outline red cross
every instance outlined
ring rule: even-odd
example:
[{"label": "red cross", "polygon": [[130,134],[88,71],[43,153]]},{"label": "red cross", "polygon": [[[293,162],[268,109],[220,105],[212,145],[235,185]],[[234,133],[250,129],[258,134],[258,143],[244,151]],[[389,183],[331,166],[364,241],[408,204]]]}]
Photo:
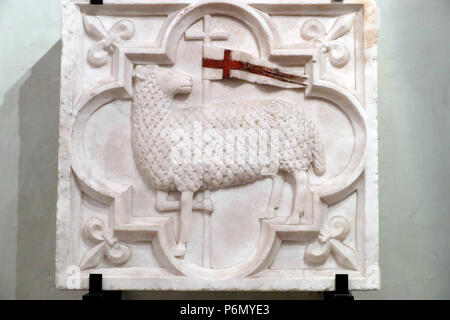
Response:
[{"label": "red cross", "polygon": [[225,48],[224,53],[224,60],[218,60],[206,58],[203,58],[203,67],[218,69],[223,69],[223,79],[230,79],[230,70],[240,70],[272,78],[281,81],[285,82],[298,84],[307,86],[303,83],[305,78],[294,75],[281,72],[277,69],[269,68],[231,59],[231,50]]},{"label": "red cross", "polygon": [[241,70],[243,67],[243,63],[240,61],[232,60],[231,57],[231,50],[224,50],[224,59],[222,60],[218,60],[203,58],[203,67],[213,68],[218,69],[223,69],[223,79],[229,79],[230,77],[230,70]]}]

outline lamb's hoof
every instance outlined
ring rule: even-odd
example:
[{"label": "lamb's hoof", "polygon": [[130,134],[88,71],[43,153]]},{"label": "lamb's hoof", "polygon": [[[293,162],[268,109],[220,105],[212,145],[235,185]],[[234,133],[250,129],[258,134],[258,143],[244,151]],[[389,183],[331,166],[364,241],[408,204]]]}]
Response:
[{"label": "lamb's hoof", "polygon": [[292,215],[290,216],[286,219],[285,224],[290,225],[296,225],[300,224],[300,217],[297,215]]},{"label": "lamb's hoof", "polygon": [[184,244],[177,244],[173,249],[173,255],[177,257],[181,257],[185,255],[186,249],[186,245]]}]

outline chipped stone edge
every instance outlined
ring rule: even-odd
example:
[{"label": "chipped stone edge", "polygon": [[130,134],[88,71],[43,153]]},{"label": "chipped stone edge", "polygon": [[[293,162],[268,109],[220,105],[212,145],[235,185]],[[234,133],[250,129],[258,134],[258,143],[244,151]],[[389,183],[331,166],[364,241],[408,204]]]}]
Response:
[{"label": "chipped stone edge", "polygon": [[367,290],[376,290],[381,289],[381,273],[379,265],[379,210],[378,161],[379,157],[378,150],[378,81],[377,58],[377,38],[378,34],[377,25],[377,5],[375,0],[352,0],[347,2],[360,3],[364,5],[364,9],[365,65],[366,103],[368,139],[368,148],[366,172],[366,192],[372,196],[366,199],[365,217],[366,239],[366,280]]},{"label": "chipped stone edge", "polygon": [[73,54],[75,51],[74,34],[76,30],[77,21],[75,20],[79,13],[76,7],[71,0],[61,0],[62,12],[62,47],[61,70],[61,86],[60,109],[59,132],[58,169],[58,183],[56,227],[56,276],[55,274],[56,286],[59,289],[67,289],[67,279],[68,281],[67,269],[70,264],[70,234],[71,204],[70,200],[71,196],[71,179],[70,146],[71,130],[74,120],[73,108],[74,102],[73,88],[74,74],[74,59]]}]

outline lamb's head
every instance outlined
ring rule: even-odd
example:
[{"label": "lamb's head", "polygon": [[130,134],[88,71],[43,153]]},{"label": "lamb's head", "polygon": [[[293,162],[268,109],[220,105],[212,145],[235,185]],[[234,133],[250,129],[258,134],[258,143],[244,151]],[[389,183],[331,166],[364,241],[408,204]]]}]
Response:
[{"label": "lamb's head", "polygon": [[162,92],[164,94],[169,97],[173,97],[177,94],[189,94],[192,89],[193,82],[191,77],[165,68],[161,68],[156,65],[137,65],[134,71],[134,76],[137,82],[142,81],[149,82],[153,86],[158,87]]}]

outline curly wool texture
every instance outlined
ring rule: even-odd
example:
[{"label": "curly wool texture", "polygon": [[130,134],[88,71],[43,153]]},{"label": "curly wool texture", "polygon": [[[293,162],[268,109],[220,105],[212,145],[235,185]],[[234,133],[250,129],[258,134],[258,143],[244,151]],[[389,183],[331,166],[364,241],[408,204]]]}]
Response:
[{"label": "curly wool texture", "polygon": [[[153,66],[145,66],[145,80],[136,83],[133,99],[132,122],[132,146],[137,164],[147,181],[153,188],[163,191],[192,191],[211,190],[244,185],[265,177],[269,171],[275,173],[279,171],[293,173],[307,172],[312,165],[317,175],[322,175],[325,171],[325,162],[322,145],[313,122],[307,118],[297,105],[281,100],[246,100],[214,104],[206,107],[194,107],[173,109],[171,98],[162,93],[155,74],[159,70]],[[276,130],[278,140],[278,152],[267,154],[274,144],[270,136]],[[198,161],[173,161],[173,153],[183,153],[183,159]],[[229,135],[233,132],[245,138],[245,143],[237,144],[236,135]],[[200,127],[202,133],[200,140],[195,134]],[[222,150],[222,155],[207,150]],[[236,155],[239,148],[244,157]],[[190,146],[186,154],[186,145]],[[211,139],[204,139],[209,135]]]}]

